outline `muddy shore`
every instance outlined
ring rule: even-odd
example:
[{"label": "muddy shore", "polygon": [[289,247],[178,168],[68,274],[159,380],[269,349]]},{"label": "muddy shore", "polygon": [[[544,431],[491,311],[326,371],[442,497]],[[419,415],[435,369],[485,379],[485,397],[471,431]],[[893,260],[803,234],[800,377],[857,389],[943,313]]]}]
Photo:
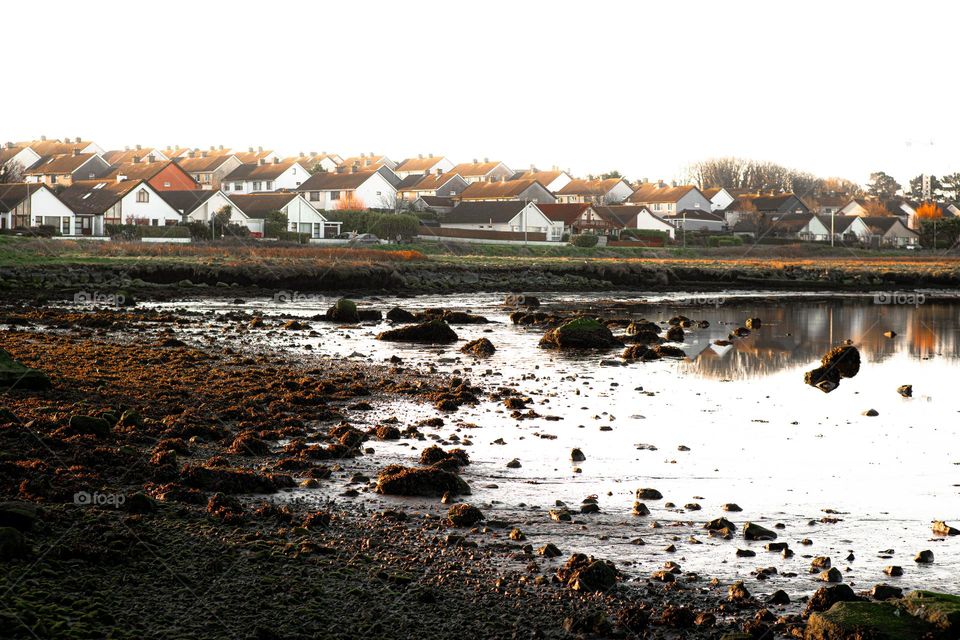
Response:
[{"label": "muddy shore", "polygon": [[[750,595],[750,588],[683,571],[678,563],[617,568],[614,584],[568,581],[564,567],[578,550],[564,545],[558,558],[543,554],[512,533],[519,523],[482,520],[455,526],[437,495],[434,508],[369,511],[352,503],[351,497],[376,490],[377,479],[351,471],[354,458],[375,462],[381,438],[428,442],[434,425],[366,421],[371,404],[399,400],[442,407],[453,420],[458,404],[497,398],[499,391],[386,360],[378,366],[319,357],[293,359],[257,345],[257,331],[283,331],[280,319],[267,318],[267,328],[255,328],[246,314],[181,341],[183,329],[207,322],[202,317],[138,309],[88,311],[19,307],[0,310],[0,346],[26,365],[48,373],[52,389],[8,391],[0,407],[0,526],[13,525],[25,546],[5,540],[0,623],[10,637],[251,638],[425,638],[704,637],[803,637],[807,602],[764,602]],[[325,505],[277,499],[295,485],[320,487],[331,498]],[[226,331],[252,346],[239,350],[218,340]]]},{"label": "muddy shore", "polygon": [[960,263],[949,261],[874,261],[690,260],[552,260],[448,261],[409,261],[363,263],[263,262],[235,264],[164,261],[26,265],[0,268],[0,298],[9,300],[32,299],[66,300],[79,293],[103,295],[122,294],[128,299],[174,299],[192,296],[223,297],[242,295],[268,295],[275,292],[386,293],[456,293],[490,291],[609,291],[629,289],[656,291],[683,290],[717,291],[759,288],[788,291],[842,291],[944,289],[960,287]]}]

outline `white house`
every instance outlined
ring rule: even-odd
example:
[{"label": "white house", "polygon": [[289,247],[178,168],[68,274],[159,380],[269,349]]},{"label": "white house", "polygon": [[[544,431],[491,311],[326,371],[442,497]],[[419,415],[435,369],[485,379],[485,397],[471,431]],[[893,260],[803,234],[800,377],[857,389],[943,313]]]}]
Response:
[{"label": "white house", "polygon": [[718,211],[726,209],[737,200],[726,189],[721,187],[702,190],[703,195],[710,200],[713,211]]},{"label": "white house", "polygon": [[166,190],[158,192],[160,196],[186,220],[197,222],[210,223],[216,213],[226,207],[233,207],[233,204],[222,191],[206,189],[207,190]]},{"label": "white house", "polygon": [[475,159],[470,163],[462,163],[455,166],[448,171],[450,173],[458,173],[467,183],[498,181],[502,181],[510,179],[514,172],[509,169],[503,162],[497,161],[491,161],[485,158],[482,163]]},{"label": "white house", "polygon": [[835,242],[844,242],[858,239],[856,234],[851,230],[851,226],[860,219],[855,216],[845,216],[834,213],[829,215],[815,215],[808,223],[805,229],[800,232],[800,239],[819,242],[829,242],[832,234]]},{"label": "white house", "polygon": [[270,213],[279,211],[287,215],[287,231],[309,234],[310,238],[322,239],[335,237],[339,232],[341,223],[330,221],[297,192],[284,192],[280,193],[234,194],[228,197],[232,206],[230,222],[246,225],[255,236],[263,236],[266,220]]},{"label": "white house", "polygon": [[26,182],[43,183],[49,186],[59,185],[68,186],[77,180],[94,179],[102,176],[110,171],[110,165],[98,154],[75,151],[69,154],[65,154],[42,156],[40,160],[24,171]]},{"label": "white house", "polygon": [[562,241],[564,222],[549,219],[534,202],[509,201],[472,201],[461,203],[448,213],[440,223],[441,228],[524,233],[544,233],[548,241]]},{"label": "white house", "polygon": [[76,181],[59,195],[60,199],[73,211],[81,228],[79,235],[91,235],[88,231],[96,231],[97,224],[128,224],[158,226],[174,225],[182,220],[180,213],[167,203],[144,179],[106,181],[90,180]]},{"label": "white house", "polygon": [[622,178],[610,178],[608,179],[584,180],[572,180],[559,190],[556,193],[558,203],[589,203],[601,205],[621,204],[632,194],[633,190]]},{"label": "white house", "polygon": [[297,162],[311,172],[323,171],[328,172],[334,172],[343,160],[337,155],[324,152],[319,153],[313,152],[305,153],[301,151],[298,156],[285,159],[288,161],[293,161]]},{"label": "white house", "polygon": [[31,227],[46,226],[52,227],[61,235],[66,236],[81,235],[75,223],[75,216],[72,210],[45,185],[36,183],[9,183],[0,185],[0,229],[27,229]]},{"label": "white house", "polygon": [[904,224],[898,216],[859,216],[849,230],[859,237],[861,241],[867,244],[900,248],[919,245],[919,235]]},{"label": "white house", "polygon": [[382,172],[377,170],[327,173],[316,173],[296,188],[307,200],[311,205],[320,210],[353,209],[381,209],[394,210],[396,203],[396,189],[384,176]]},{"label": "white house", "polygon": [[710,212],[714,210],[713,204],[707,196],[693,185],[687,185],[674,187],[659,183],[642,183],[628,199],[631,204],[647,206],[652,213],[661,216],[671,216],[685,210],[700,210]]},{"label": "white house", "polygon": [[675,238],[676,227],[665,219],[652,213],[647,207],[642,207],[635,217],[633,228],[665,232],[671,240]]},{"label": "white house", "polygon": [[697,231],[704,231],[717,232],[726,230],[727,226],[726,218],[722,213],[701,209],[685,209],[673,215],[667,216],[662,216],[664,220],[670,223],[678,230]]},{"label": "white house", "polygon": [[531,201],[540,204],[552,204],[556,202],[555,196],[536,180],[511,180],[500,182],[476,182],[468,185],[459,195],[453,196],[454,200],[465,201],[477,200],[482,201],[509,200]]},{"label": "white house", "polygon": [[546,187],[549,191],[555,194],[562,189],[572,181],[572,177],[567,172],[556,169],[549,171],[540,171],[531,166],[530,170],[516,172],[511,178],[511,180],[536,180]]},{"label": "white house", "polygon": [[256,164],[248,163],[242,164],[223,178],[221,185],[222,190],[229,194],[244,194],[296,189],[310,177],[310,173],[298,162],[275,158],[271,161],[261,158]]},{"label": "white house", "polygon": [[7,142],[0,150],[0,168],[10,165],[18,165],[21,170],[25,170],[38,162],[42,157],[28,146],[18,145],[12,142]]},{"label": "white house", "polygon": [[356,171],[371,171],[379,168],[385,166],[392,170],[397,169],[397,163],[384,155],[376,155],[371,152],[368,154],[362,153],[358,156],[343,158],[337,167],[341,169],[345,172]]},{"label": "white house", "polygon": [[405,159],[394,168],[395,173],[401,178],[405,178],[412,175],[443,174],[452,170],[454,166],[452,162],[445,157],[429,154],[425,156],[421,153],[418,157]]}]

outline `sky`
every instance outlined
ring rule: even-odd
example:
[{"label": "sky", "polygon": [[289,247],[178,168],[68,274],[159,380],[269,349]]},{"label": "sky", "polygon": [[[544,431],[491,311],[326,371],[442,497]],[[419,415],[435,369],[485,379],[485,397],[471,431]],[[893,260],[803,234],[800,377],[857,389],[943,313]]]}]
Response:
[{"label": "sky", "polygon": [[883,170],[904,181],[923,172],[939,175],[960,171],[955,25],[960,17],[960,3],[913,0],[909,2],[804,1],[509,1],[330,2],[281,0],[269,2],[52,0],[40,15],[34,2],[4,3],[0,22],[25,27],[4,29],[4,45],[13,52],[0,105],[0,141],[83,136],[110,150],[127,145],[265,147],[290,156],[302,151],[384,154],[395,160],[428,152],[462,162],[484,157],[501,160],[514,169],[560,167],[581,175],[617,169],[631,179],[682,179],[692,161],[730,155],[773,161],[797,169],[864,182],[872,171]]}]

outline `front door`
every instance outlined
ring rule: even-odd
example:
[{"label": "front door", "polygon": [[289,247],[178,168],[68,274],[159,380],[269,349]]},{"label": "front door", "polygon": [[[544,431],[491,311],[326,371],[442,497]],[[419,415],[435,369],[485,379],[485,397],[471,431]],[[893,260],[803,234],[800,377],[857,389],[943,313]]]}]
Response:
[{"label": "front door", "polygon": [[81,225],[81,235],[88,236],[92,235],[92,224],[93,218],[90,216],[83,216],[79,218]]}]

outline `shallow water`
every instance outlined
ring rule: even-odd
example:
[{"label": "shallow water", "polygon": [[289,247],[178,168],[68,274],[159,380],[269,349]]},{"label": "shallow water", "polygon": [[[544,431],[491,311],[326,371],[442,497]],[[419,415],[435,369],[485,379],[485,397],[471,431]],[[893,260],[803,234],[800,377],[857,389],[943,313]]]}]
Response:
[{"label": "shallow water", "polygon": [[[379,363],[397,354],[407,366],[432,366],[490,388],[511,385],[535,400],[531,407],[545,418],[516,421],[501,404],[488,401],[443,416],[447,425],[433,431],[454,447],[453,434],[469,439],[472,464],[463,471],[475,494],[469,499],[491,517],[519,525],[534,546],[553,540],[564,552],[581,551],[612,559],[640,579],[668,560],[678,561],[685,570],[729,580],[770,565],[800,575],[791,581],[779,576],[750,588],[759,594],[783,587],[792,594],[820,587],[808,570],[810,556],[829,555],[855,590],[879,582],[960,592],[960,536],[947,540],[931,535],[931,521],[941,519],[960,527],[960,389],[960,304],[875,305],[871,297],[739,292],[735,299],[724,295],[538,294],[546,306],[588,308],[613,300],[624,303],[603,315],[665,321],[678,313],[711,323],[708,329],[689,329],[683,346],[689,359],[599,367],[600,358],[616,358],[617,353],[561,355],[536,348],[542,329],[512,326],[497,294],[362,299],[361,304],[385,311],[397,304],[412,310],[440,306],[483,314],[497,324],[454,326],[461,343],[438,348],[384,343],[373,338],[390,323],[345,328],[313,321],[318,337],[286,334],[276,342],[295,353],[312,344],[312,353]],[[859,347],[863,360],[860,373],[829,394],[803,384],[803,376],[830,347],[848,339]],[[788,542],[797,555],[789,560],[763,550],[763,543],[708,538],[701,524],[722,514],[735,522],[784,523],[778,540]],[[204,311],[257,310],[274,316],[309,317],[324,311],[333,301],[304,296],[286,304],[263,298],[236,305],[221,301],[153,305]],[[371,442],[377,455],[343,465],[372,471],[390,461],[412,463],[430,441]],[[403,425],[441,414],[430,406],[401,402],[379,403],[367,421],[395,414]],[[553,523],[545,512],[561,499],[574,511],[588,495],[597,495],[602,513],[574,517],[584,525]],[[463,341],[486,336],[497,346],[497,354],[480,362],[457,351]],[[395,498],[364,493],[354,500],[376,506],[398,504],[439,512],[435,501]],[[666,499],[646,502],[653,514],[642,519],[629,515],[637,487],[657,487]],[[712,345],[749,317],[761,317],[763,327],[725,349]],[[937,561],[931,566],[916,566],[912,556],[921,549],[933,549]],[[887,578],[881,570],[892,563],[905,567],[904,578]],[[741,505],[743,513],[725,514],[719,507],[729,501]],[[902,398],[895,389],[902,384],[913,384],[914,398]],[[581,447],[587,461],[570,463],[570,448]],[[737,547],[757,550],[756,558],[736,558]],[[700,512],[682,509],[690,501],[702,505]],[[520,469],[505,468],[513,457],[521,461]],[[872,407],[879,417],[860,415]],[[819,522],[828,514],[840,522]],[[641,536],[646,546],[629,544]],[[681,508],[665,509],[667,500]],[[662,550],[672,542],[676,553]]]}]

